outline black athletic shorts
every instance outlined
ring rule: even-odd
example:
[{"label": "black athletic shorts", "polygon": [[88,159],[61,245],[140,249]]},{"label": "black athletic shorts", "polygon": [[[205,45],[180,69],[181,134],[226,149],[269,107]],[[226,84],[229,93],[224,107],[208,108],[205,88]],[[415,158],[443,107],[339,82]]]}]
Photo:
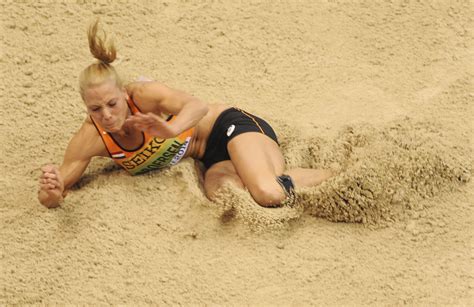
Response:
[{"label": "black athletic shorts", "polygon": [[231,108],[222,112],[217,118],[209,136],[207,144],[203,158],[201,160],[207,169],[214,164],[226,160],[231,160],[227,149],[227,145],[229,141],[238,135],[248,132],[258,132],[268,136],[278,144],[277,136],[271,126],[264,120],[237,108]]}]

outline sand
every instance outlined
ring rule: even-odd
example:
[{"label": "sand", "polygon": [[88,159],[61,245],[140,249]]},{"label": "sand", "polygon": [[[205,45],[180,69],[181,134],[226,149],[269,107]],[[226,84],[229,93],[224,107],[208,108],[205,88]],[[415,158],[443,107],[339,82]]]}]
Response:
[{"label": "sand", "polygon": [[[369,1],[75,1],[2,1],[0,42],[1,98],[0,119],[0,304],[253,305],[471,305],[474,293],[472,208],[474,199],[473,160],[473,3],[468,1],[388,1],[375,4]],[[188,159],[170,169],[133,178],[106,159],[95,159],[59,209],[46,209],[37,202],[37,181],[42,164],[61,163],[66,144],[87,115],[77,90],[78,72],[92,62],[85,35],[87,26],[99,16],[104,29],[114,38],[120,55],[115,67],[129,81],[143,75],[188,92],[208,102],[226,102],[264,117],[276,128],[288,166],[332,168],[338,175],[315,188],[298,189],[296,202],[281,209],[258,208],[246,192],[226,187],[215,204],[205,198],[192,162]]]}]

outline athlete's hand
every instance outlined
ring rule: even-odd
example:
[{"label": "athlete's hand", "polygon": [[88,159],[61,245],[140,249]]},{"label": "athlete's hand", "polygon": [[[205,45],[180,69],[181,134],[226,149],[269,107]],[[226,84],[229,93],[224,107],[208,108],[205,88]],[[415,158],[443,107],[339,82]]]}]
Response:
[{"label": "athlete's hand", "polygon": [[42,173],[39,180],[39,196],[40,202],[44,205],[48,207],[55,207],[59,205],[59,201],[62,199],[62,195],[64,190],[64,181],[57,167],[53,165],[47,165],[41,168]]},{"label": "athlete's hand", "polygon": [[130,124],[152,136],[161,138],[166,139],[174,137],[178,135],[179,133],[172,124],[162,119],[155,114],[150,112],[145,114],[138,112],[129,117],[126,121],[127,124]]}]

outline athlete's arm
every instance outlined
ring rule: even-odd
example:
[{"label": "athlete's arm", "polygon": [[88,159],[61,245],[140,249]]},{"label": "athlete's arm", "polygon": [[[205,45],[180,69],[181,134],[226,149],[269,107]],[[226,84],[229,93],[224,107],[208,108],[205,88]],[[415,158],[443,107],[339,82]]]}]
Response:
[{"label": "athlete's arm", "polygon": [[104,145],[100,143],[100,138],[90,122],[85,122],[81,128],[73,137],[69,143],[66,150],[63,162],[59,168],[54,165],[47,165],[42,168],[42,175],[40,176],[38,198],[41,204],[49,208],[57,207],[66,195],[69,188],[78,181],[87,167],[92,157],[101,154],[104,149]]},{"label": "athlete's arm", "polygon": [[[143,113],[139,113],[132,116],[127,120],[131,123],[134,124],[139,128],[157,136],[165,138],[173,137],[192,127],[196,126],[201,119],[206,115],[209,109],[206,103],[195,97],[182,91],[171,88],[158,82],[138,82],[127,85],[127,91],[134,101],[140,105]],[[175,119],[169,123],[162,120],[156,115],[164,112],[169,114],[176,115]]]}]

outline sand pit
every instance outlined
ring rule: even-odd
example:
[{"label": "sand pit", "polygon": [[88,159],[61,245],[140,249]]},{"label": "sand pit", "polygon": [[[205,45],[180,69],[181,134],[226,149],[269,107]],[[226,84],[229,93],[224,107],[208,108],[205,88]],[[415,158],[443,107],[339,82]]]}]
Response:
[{"label": "sand pit", "polygon": [[[249,305],[469,305],[473,301],[472,206],[474,197],[473,168],[473,40],[472,3],[396,1],[382,3],[335,1],[247,1],[234,3],[213,1],[5,1],[1,2],[0,69],[2,74],[0,120],[0,226],[0,304],[4,304]],[[247,193],[228,186],[215,204],[204,197],[193,162],[188,159],[167,170],[132,178],[107,159],[95,159],[59,209],[47,210],[36,200],[38,171],[46,163],[60,164],[67,142],[87,115],[77,90],[78,72],[93,61],[87,48],[86,28],[98,16],[107,32],[115,39],[120,57],[115,67],[128,81],[144,75],[191,93],[208,102],[226,102],[262,116],[276,128],[288,166],[332,168],[338,175],[314,189],[298,189],[295,203],[285,208],[267,209],[256,206]]]}]

